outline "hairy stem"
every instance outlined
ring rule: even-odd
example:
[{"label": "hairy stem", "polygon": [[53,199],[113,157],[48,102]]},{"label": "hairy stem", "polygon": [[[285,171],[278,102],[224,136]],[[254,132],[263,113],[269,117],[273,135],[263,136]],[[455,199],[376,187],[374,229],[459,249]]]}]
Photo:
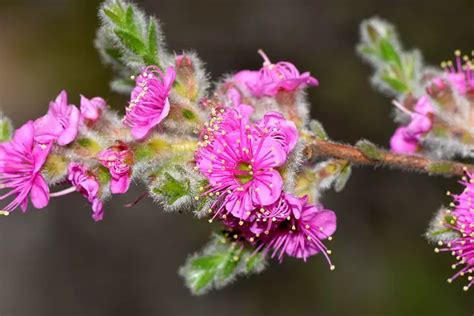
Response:
[{"label": "hairy stem", "polygon": [[372,166],[386,166],[398,169],[413,171],[435,175],[454,176],[462,176],[466,170],[474,170],[474,165],[446,160],[435,160],[420,156],[400,154],[380,150],[377,159],[370,159],[361,149],[348,145],[319,139],[311,135],[304,150],[305,157],[309,161],[321,158],[334,158],[346,160],[355,165]]}]

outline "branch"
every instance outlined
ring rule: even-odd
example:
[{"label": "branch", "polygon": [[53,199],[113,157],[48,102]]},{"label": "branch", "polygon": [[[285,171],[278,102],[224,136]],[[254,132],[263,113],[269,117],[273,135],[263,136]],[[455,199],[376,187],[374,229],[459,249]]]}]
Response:
[{"label": "branch", "polygon": [[353,165],[372,166],[386,166],[398,169],[415,171],[432,175],[457,176],[463,176],[466,170],[474,170],[474,165],[461,163],[447,160],[434,160],[421,156],[398,154],[381,150],[372,145],[371,150],[377,150],[376,157],[362,148],[328,141],[320,139],[310,135],[308,143],[304,150],[305,157],[309,161],[319,158],[335,158],[350,161]]}]

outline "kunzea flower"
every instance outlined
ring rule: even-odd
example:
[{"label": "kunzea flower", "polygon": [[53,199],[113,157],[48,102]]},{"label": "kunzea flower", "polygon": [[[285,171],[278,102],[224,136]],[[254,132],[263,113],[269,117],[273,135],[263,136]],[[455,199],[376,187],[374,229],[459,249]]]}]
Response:
[{"label": "kunzea flower", "polygon": [[1,211],[6,212],[10,212],[19,207],[26,212],[29,197],[34,207],[39,209],[45,207],[49,201],[49,189],[45,180],[41,174],[41,170],[46,160],[51,148],[51,143],[45,144],[37,144],[34,140],[35,130],[33,121],[29,121],[15,132],[12,140],[0,144],[0,190],[9,189],[10,191],[0,197],[1,201],[11,196],[15,196],[13,200]]},{"label": "kunzea flower", "polygon": [[80,113],[77,107],[68,104],[67,95],[66,91],[61,91],[56,100],[51,102],[47,114],[35,121],[35,141],[44,144],[54,141],[59,145],[62,146],[66,145],[74,141],[77,135],[80,117]]},{"label": "kunzea flower", "polygon": [[70,163],[68,169],[68,179],[72,184],[78,192],[79,192],[92,204],[92,208],[93,212],[92,217],[95,221],[99,221],[103,219],[103,203],[100,197],[100,185],[95,175],[82,165],[78,163]]},{"label": "kunzea flower", "polygon": [[250,227],[250,231],[255,234],[255,238],[257,239],[261,236],[265,236],[270,234],[285,221],[291,221],[292,218],[297,219],[301,218],[302,206],[300,199],[290,194],[283,192],[279,199],[271,205],[262,207],[256,212],[254,220]]},{"label": "kunzea flower", "polygon": [[286,162],[287,154],[281,144],[268,134],[260,134],[253,124],[248,123],[249,119],[235,108],[230,108],[214,118],[212,124],[208,126],[208,131],[195,154],[196,166],[201,173],[206,176],[209,182],[209,187],[205,194],[218,196],[212,207],[216,216],[222,212],[229,213],[240,219],[247,219],[256,208],[256,206],[265,206],[274,203],[280,196],[282,189],[282,179],[280,173],[275,169],[281,166]]},{"label": "kunzea flower", "polygon": [[307,86],[314,86],[318,85],[317,79],[311,76],[309,72],[301,74],[293,64],[288,62],[280,62],[273,64],[262,50],[258,51],[264,60],[263,67],[258,71],[254,71],[246,70],[238,72],[234,77],[237,82],[243,84],[255,97],[270,96],[275,96],[280,91],[289,91],[291,92]]},{"label": "kunzea flower", "polygon": [[449,193],[447,194],[452,196],[455,202],[451,203],[452,210],[447,210],[442,223],[449,231],[454,232],[456,237],[452,239],[438,242],[439,248],[435,248],[435,252],[449,252],[456,258],[458,262],[452,265],[453,269],[460,268],[448,281],[450,283],[455,279],[461,276],[466,276],[469,282],[463,289],[467,291],[474,283],[473,275],[474,271],[474,206],[473,202],[474,198],[474,178],[472,173],[466,171],[466,176],[462,178],[461,184],[465,187],[462,193],[458,195]]},{"label": "kunzea flower", "polygon": [[98,158],[100,162],[104,167],[108,168],[111,176],[110,189],[113,194],[122,194],[127,192],[129,188],[131,180],[131,166],[133,165],[134,161],[133,153],[126,144],[117,140],[116,144],[99,153]]},{"label": "kunzea flower", "polygon": [[267,240],[267,236],[272,233],[285,221],[290,221],[292,217],[299,219],[301,214],[302,209],[300,199],[290,194],[283,192],[278,200],[271,205],[258,207],[245,221],[230,214],[224,214],[220,217],[227,231],[232,233],[232,237],[235,239],[243,240],[259,246],[258,251],[265,245],[261,243],[262,239]]},{"label": "kunzea flower", "polygon": [[450,61],[441,63],[441,66],[445,69],[447,78],[456,91],[463,95],[474,92],[474,67],[471,59],[467,56],[461,57],[461,53],[458,49],[455,52],[455,61],[454,63]]},{"label": "kunzea flower", "polygon": [[175,79],[176,73],[174,67],[169,67],[164,74],[157,66],[148,66],[136,79],[136,85],[131,94],[131,100],[126,110],[126,114],[123,122],[131,128],[132,136],[136,139],[140,140],[145,138],[149,135],[153,128],[159,124],[168,115],[170,110],[169,95],[170,91]]},{"label": "kunzea flower", "polygon": [[410,121],[408,125],[400,127],[396,130],[390,141],[391,150],[398,153],[415,153],[417,150],[422,137],[432,130],[432,120],[431,115],[433,112],[433,107],[427,96],[423,96],[415,103],[414,112],[407,109],[402,105],[395,101],[394,104],[401,110],[410,116]]},{"label": "kunzea flower", "polygon": [[277,257],[281,262],[285,254],[289,256],[305,260],[309,257],[321,252],[326,258],[332,269],[334,268],[329,257],[330,252],[321,240],[332,239],[332,235],[336,229],[336,216],[334,212],[326,209],[321,205],[314,205],[308,204],[308,199],[306,196],[296,201],[296,198],[289,199],[290,194],[286,194],[285,198],[287,205],[291,208],[291,212],[287,220],[282,222],[274,232],[269,234],[260,247],[266,252],[270,251],[273,257]]},{"label": "kunzea flower", "polygon": [[204,128],[200,130],[199,136],[201,141],[197,144],[200,146],[204,146],[212,143],[216,135],[220,137],[224,135],[228,132],[237,130],[244,126],[250,125],[250,117],[254,111],[253,107],[244,104],[236,103],[234,102],[240,102],[240,96],[230,93],[232,92],[239,93],[234,90],[228,92],[228,97],[232,99],[233,104],[230,109],[223,106],[219,106],[211,109],[211,117],[209,121],[204,123]]},{"label": "kunzea flower", "polygon": [[106,102],[103,98],[99,97],[95,97],[91,99],[89,99],[81,95],[80,107],[81,117],[83,121],[84,121],[86,125],[91,125],[95,123],[99,118],[106,107]]}]

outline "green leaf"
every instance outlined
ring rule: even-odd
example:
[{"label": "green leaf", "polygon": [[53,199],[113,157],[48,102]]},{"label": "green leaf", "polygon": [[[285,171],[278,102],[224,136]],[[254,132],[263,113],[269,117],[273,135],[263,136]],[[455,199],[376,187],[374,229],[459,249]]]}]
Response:
[{"label": "green leaf", "polygon": [[246,261],[245,270],[246,273],[253,273],[259,270],[262,265],[264,264],[265,260],[265,256],[260,253],[256,253],[246,257]]},{"label": "green leaf", "polygon": [[429,163],[428,170],[430,174],[448,174],[452,173],[453,169],[453,165],[451,163],[447,162],[434,162],[430,164]]},{"label": "green leaf", "polygon": [[399,54],[396,50],[391,42],[384,38],[382,38],[379,44],[381,56],[382,59],[387,62],[394,62],[397,66],[402,67],[401,59],[400,58]]},{"label": "green leaf", "polygon": [[2,115],[1,111],[0,113],[0,143],[3,142],[8,141],[11,139],[13,130],[11,122],[9,119]]},{"label": "green leaf", "polygon": [[122,21],[121,17],[119,16],[111,10],[106,8],[104,8],[103,11],[106,16],[114,23],[118,25],[122,25],[123,22]]},{"label": "green leaf", "polygon": [[391,88],[400,93],[405,93],[409,92],[409,87],[403,82],[395,78],[389,77],[382,77],[381,79],[391,87]]},{"label": "green leaf", "polygon": [[115,33],[122,42],[124,46],[134,53],[138,55],[142,55],[142,56],[146,54],[146,47],[142,40],[132,33],[128,31],[119,29],[114,31]]},{"label": "green leaf", "polygon": [[198,273],[197,273],[195,277],[193,277],[192,284],[193,290],[197,293],[201,293],[201,291],[210,286],[210,285],[213,281],[215,277],[216,271],[214,270],[204,270]]},{"label": "green leaf", "polygon": [[384,152],[377,147],[376,145],[367,140],[361,140],[356,143],[356,148],[357,148],[368,158],[372,160],[382,160],[384,156]]},{"label": "green leaf", "polygon": [[198,257],[194,259],[191,263],[193,268],[206,270],[207,269],[212,269],[216,267],[222,259],[222,255],[216,255],[212,256],[208,256]]},{"label": "green leaf", "polygon": [[109,183],[111,178],[110,171],[105,167],[101,165],[99,165],[96,171],[97,177],[101,186],[105,186]]},{"label": "green leaf", "polygon": [[150,56],[157,56],[158,52],[157,34],[156,23],[154,19],[150,17],[149,21],[148,32],[148,51]]},{"label": "green leaf", "polygon": [[180,269],[180,273],[184,278],[187,285],[191,290],[193,294],[200,295],[213,288],[220,288],[226,285],[238,275],[260,272],[263,268],[265,260],[265,256],[258,254],[254,254],[253,248],[247,248],[242,245],[229,241],[225,236],[214,234],[211,240],[202,252],[189,258],[184,266]]},{"label": "green leaf", "polygon": [[337,192],[341,192],[344,188],[348,181],[350,177],[352,172],[352,168],[350,164],[348,162],[347,165],[341,170],[339,175],[335,181],[334,186],[334,190]]},{"label": "green leaf", "polygon": [[309,128],[315,135],[317,137],[320,139],[324,140],[328,140],[328,136],[323,126],[319,121],[312,119],[309,124]]},{"label": "green leaf", "polygon": [[161,195],[165,200],[168,205],[172,205],[179,199],[185,196],[190,195],[190,182],[188,178],[184,181],[176,179],[172,175],[165,171],[163,181],[159,185],[159,186],[153,189],[153,192]]},{"label": "green leaf", "polygon": [[193,120],[197,117],[196,116],[193,111],[192,111],[188,109],[184,108],[182,111],[182,113],[183,117],[187,120]]},{"label": "green leaf", "polygon": [[402,50],[396,34],[392,25],[378,18],[372,18],[365,21],[361,24],[362,37],[358,46],[358,51],[374,68],[373,80],[376,87],[380,87],[396,96],[415,90],[420,83],[415,81],[416,79],[414,70],[421,67],[421,63],[416,53]]},{"label": "green leaf", "polygon": [[134,18],[134,11],[132,5],[129,5],[126,12],[125,18],[125,22],[124,29],[125,29],[129,32],[136,35],[137,34],[137,30]]},{"label": "green leaf", "polygon": [[[160,30],[158,29],[159,25],[154,17],[149,17],[134,5],[126,1],[120,0],[106,0],[100,10],[100,15],[103,17],[102,22],[95,41],[95,45],[102,57],[104,62],[112,66],[119,76],[113,80],[125,80],[138,72],[144,67],[150,65],[155,65],[159,66],[158,54],[160,41],[159,40]],[[116,83],[111,86],[116,91],[123,93],[130,92],[121,85]]]}]

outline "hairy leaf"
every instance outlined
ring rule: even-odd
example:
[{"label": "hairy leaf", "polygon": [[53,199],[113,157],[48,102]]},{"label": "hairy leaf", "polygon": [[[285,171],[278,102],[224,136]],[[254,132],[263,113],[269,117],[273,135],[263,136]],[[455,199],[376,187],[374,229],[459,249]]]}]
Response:
[{"label": "hairy leaf", "polygon": [[266,260],[265,256],[258,253],[254,254],[253,249],[244,247],[244,245],[229,241],[225,236],[214,234],[209,243],[201,253],[196,254],[188,259],[185,265],[180,269],[180,273],[185,279],[187,285],[191,290],[193,294],[200,295],[213,288],[220,288],[228,284],[237,276],[246,274],[257,273],[263,270]]}]

